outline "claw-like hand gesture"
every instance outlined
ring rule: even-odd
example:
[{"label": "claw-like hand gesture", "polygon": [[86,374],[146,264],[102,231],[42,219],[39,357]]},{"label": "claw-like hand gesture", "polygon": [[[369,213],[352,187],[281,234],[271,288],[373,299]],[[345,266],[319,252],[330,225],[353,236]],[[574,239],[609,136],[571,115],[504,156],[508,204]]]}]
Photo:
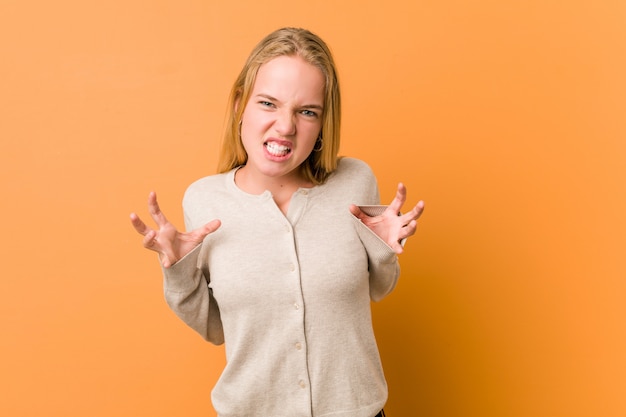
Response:
[{"label": "claw-like hand gesture", "polygon": [[357,205],[350,205],[350,212],[359,219],[383,240],[398,254],[403,253],[403,248],[400,242],[404,239],[414,234],[417,226],[417,220],[421,215],[424,209],[424,201],[419,201],[413,209],[407,213],[400,215],[402,207],[406,200],[406,187],[400,182],[395,197],[391,203],[381,215],[372,217],[367,215]]},{"label": "claw-like hand gesture", "polygon": [[182,258],[203,241],[206,236],[219,228],[221,224],[219,220],[214,220],[201,227],[190,232],[184,233],[179,232],[167,219],[161,211],[157,202],[156,194],[151,192],[148,199],[148,206],[150,214],[158,227],[158,230],[152,229],[145,224],[134,212],[130,216],[131,222],[136,231],[144,236],[143,243],[144,247],[157,252],[163,267],[168,268]]}]

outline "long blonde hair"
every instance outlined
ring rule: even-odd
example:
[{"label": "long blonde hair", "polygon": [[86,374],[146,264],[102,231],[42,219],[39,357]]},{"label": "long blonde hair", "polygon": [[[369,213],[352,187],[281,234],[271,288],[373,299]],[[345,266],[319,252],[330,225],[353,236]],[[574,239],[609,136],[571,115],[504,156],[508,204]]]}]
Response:
[{"label": "long blonde hair", "polygon": [[240,137],[240,122],[254,85],[259,68],[265,63],[278,56],[298,56],[310,64],[320,69],[325,78],[324,108],[321,135],[323,145],[321,150],[312,152],[301,166],[303,175],[314,184],[322,184],[336,168],[340,141],[340,93],[336,67],[329,48],[323,40],[308,30],[297,28],[281,28],[269,34],[254,48],[231,89],[226,127],[217,171],[223,173],[246,163],[248,158]]}]

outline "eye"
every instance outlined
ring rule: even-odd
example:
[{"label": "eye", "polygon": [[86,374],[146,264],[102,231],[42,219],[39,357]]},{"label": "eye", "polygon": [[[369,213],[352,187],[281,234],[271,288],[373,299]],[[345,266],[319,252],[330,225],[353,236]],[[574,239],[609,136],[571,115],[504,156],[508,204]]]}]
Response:
[{"label": "eye", "polygon": [[274,105],[273,103],[268,101],[262,100],[263,101],[259,101],[259,104],[264,107],[274,107]]},{"label": "eye", "polygon": [[302,110],[301,113],[302,114],[308,117],[314,117],[316,118],[318,116],[316,112],[306,109],[304,110]]}]

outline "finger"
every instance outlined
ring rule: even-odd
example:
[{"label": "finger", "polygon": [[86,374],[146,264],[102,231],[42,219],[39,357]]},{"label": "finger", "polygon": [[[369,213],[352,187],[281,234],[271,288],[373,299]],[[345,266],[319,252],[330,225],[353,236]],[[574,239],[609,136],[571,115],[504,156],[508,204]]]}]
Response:
[{"label": "finger", "polygon": [[402,207],[406,200],[407,190],[403,183],[399,183],[396,194],[393,200],[389,206],[395,213],[400,213]]},{"label": "finger", "polygon": [[221,225],[221,221],[217,219],[216,219],[204,225],[201,229],[200,234],[203,240],[208,234],[215,232]]},{"label": "finger", "polygon": [[400,240],[397,242],[393,242],[390,246],[391,248],[395,253],[399,255],[400,254],[403,252],[403,248],[401,244],[400,245]]},{"label": "finger", "polygon": [[149,229],[144,236],[143,242],[142,242],[144,247],[148,249],[157,250],[158,250],[158,248],[157,244],[158,244],[156,231]]},{"label": "finger", "polygon": [[140,219],[138,215],[134,213],[131,213],[130,217],[131,223],[137,232],[145,236],[145,235],[149,229],[144,222]]},{"label": "finger", "polygon": [[189,236],[188,240],[195,243],[201,243],[206,236],[214,232],[221,226],[221,222],[219,220],[215,219],[201,227],[192,231],[187,235]]},{"label": "finger", "polygon": [[402,223],[407,224],[412,220],[417,220],[422,214],[424,210],[425,205],[423,201],[419,201],[413,209],[409,212],[402,215],[401,219]]},{"label": "finger", "polygon": [[148,202],[148,206],[150,214],[154,221],[161,227],[168,223],[167,219],[160,209],[157,199],[156,193],[153,191],[149,193]]},{"label": "finger", "polygon": [[416,212],[416,218],[419,218],[423,212],[425,207],[425,202],[422,200],[420,200],[416,205],[414,208],[414,209]]},{"label": "finger", "polygon": [[399,233],[399,237],[401,241],[402,240],[414,235],[416,233],[417,225],[417,220],[412,220],[411,222],[401,229],[401,233]]},{"label": "finger", "polygon": [[356,217],[360,219],[362,219],[367,216],[365,214],[358,206],[354,205],[356,204],[351,204],[349,207],[349,211]]},{"label": "finger", "polygon": [[158,252],[159,258],[159,260],[161,264],[164,268],[169,268],[173,265],[177,263],[181,258],[176,257],[172,250],[162,250]]},{"label": "finger", "polygon": [[161,263],[161,264],[164,268],[168,268],[172,266],[173,264],[173,263],[169,257],[160,253],[159,255],[159,259]]}]

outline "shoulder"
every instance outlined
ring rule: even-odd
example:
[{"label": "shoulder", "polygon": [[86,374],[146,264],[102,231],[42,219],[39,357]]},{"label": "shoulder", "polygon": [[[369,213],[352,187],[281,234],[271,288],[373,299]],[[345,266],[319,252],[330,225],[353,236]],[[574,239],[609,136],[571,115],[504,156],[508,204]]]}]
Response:
[{"label": "shoulder", "polygon": [[203,206],[209,201],[214,199],[216,195],[221,195],[227,191],[228,177],[229,179],[230,172],[227,173],[211,175],[199,179],[190,184],[186,190],[183,199],[183,206],[187,208],[200,205]]},{"label": "shoulder", "polygon": [[341,157],[338,162],[338,170],[354,169],[371,171],[371,169],[367,163],[359,159],[351,157]]},{"label": "shoulder", "polygon": [[339,161],[337,168],[329,178],[325,188],[332,191],[342,199],[348,199],[352,203],[364,205],[376,204],[379,199],[379,195],[376,177],[368,164],[359,159],[347,157],[342,157]]},{"label": "shoulder", "polygon": [[225,181],[224,176],[227,174],[218,174],[201,178],[195,181],[188,186],[185,192],[185,196],[186,198],[205,193],[214,189],[222,187]]},{"label": "shoulder", "polygon": [[183,197],[182,204],[187,230],[192,230],[197,228],[211,220],[218,217],[221,213],[220,208],[230,199],[228,189],[228,173],[208,176],[201,178],[195,181],[188,186]]},{"label": "shoulder", "polygon": [[370,166],[362,160],[350,157],[342,157],[339,161],[335,174],[340,179],[349,179],[358,181],[361,180],[367,182],[375,179],[375,176]]},{"label": "shoulder", "polygon": [[218,188],[223,186],[228,173],[220,174],[211,175],[198,179],[190,184],[187,188],[186,194],[191,194],[195,193],[202,192],[207,189]]}]

